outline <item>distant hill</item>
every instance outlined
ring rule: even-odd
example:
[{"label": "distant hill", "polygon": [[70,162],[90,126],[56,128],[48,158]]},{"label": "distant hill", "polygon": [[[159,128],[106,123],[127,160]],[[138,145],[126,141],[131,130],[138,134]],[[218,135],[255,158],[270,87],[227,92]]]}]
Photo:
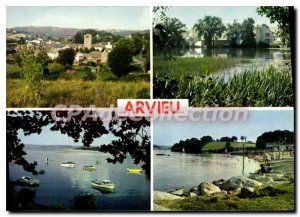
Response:
[{"label": "distant hill", "polygon": [[[202,147],[202,151],[215,150],[226,148],[225,147],[226,142],[225,142],[212,141],[208,143]],[[230,142],[231,146],[234,148],[241,148],[243,147],[243,143],[241,142]],[[249,147],[253,147],[253,148],[255,147],[255,143],[248,144],[250,143],[245,143],[245,148]]]},{"label": "distant hill", "polygon": [[[62,28],[58,27],[42,26],[25,26],[23,27],[16,27],[9,29],[15,31],[16,31],[20,33],[24,33],[37,35],[41,37],[72,37],[79,31],[80,31],[84,29],[74,28]],[[148,30],[127,30],[107,29],[101,29],[107,32],[109,32],[116,35],[124,36],[129,35],[135,33],[146,33],[150,31]]]},{"label": "distant hill", "polygon": [[156,150],[169,150],[172,148],[168,146],[167,146],[153,145],[153,149]]}]

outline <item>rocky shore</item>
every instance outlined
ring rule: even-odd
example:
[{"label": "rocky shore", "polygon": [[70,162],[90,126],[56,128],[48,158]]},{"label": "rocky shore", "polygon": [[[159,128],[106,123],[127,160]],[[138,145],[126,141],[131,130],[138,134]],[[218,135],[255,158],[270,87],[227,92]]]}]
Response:
[{"label": "rocky shore", "polygon": [[290,183],[294,181],[294,176],[290,173],[279,171],[275,171],[271,173],[261,173],[259,174],[255,173],[251,174],[247,177],[243,176],[234,176],[227,180],[222,179],[211,182],[202,182],[197,186],[190,188],[173,189],[175,191],[167,192],[154,191],[154,210],[159,211],[168,211],[169,209],[157,204],[156,205],[156,201],[163,200],[172,200],[189,198],[193,197],[206,196],[210,197],[226,195],[230,197],[231,196],[236,196],[240,198],[248,198],[255,197],[257,193],[255,189],[261,188],[265,186],[269,186],[273,185],[280,184]]}]

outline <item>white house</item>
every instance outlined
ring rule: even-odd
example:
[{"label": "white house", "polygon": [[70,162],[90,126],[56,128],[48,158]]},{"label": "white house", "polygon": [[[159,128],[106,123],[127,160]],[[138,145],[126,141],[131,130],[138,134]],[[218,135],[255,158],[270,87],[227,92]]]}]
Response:
[{"label": "white house", "polygon": [[52,50],[51,50],[46,54],[48,55],[50,59],[54,60],[54,59],[58,58],[59,54],[58,51]]},{"label": "white house", "polygon": [[274,142],[270,143],[266,143],[266,148],[269,149],[273,150],[288,151],[294,151],[294,144],[284,144],[277,142]]},{"label": "white house", "polygon": [[263,42],[269,44],[273,43],[275,40],[275,38],[274,34],[269,27],[265,24],[261,25],[257,25],[255,28],[256,42],[256,43]]},{"label": "white house", "polygon": [[106,49],[112,49],[112,45],[111,42],[108,42],[105,46]]},{"label": "white house", "polygon": [[75,61],[79,63],[83,61],[85,57],[85,55],[81,53],[77,53],[75,57]]}]

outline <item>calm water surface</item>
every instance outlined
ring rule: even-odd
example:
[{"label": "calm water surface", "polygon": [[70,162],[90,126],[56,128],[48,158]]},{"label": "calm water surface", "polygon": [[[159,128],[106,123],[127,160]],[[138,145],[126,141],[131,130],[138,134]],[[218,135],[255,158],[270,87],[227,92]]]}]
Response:
[{"label": "calm water surface", "polygon": [[220,70],[216,74],[216,76],[221,77],[225,79],[225,81],[232,77],[233,75],[238,73],[242,73],[246,71],[263,70],[269,68],[271,65],[275,67],[279,67],[284,66],[286,62],[290,62],[291,58],[291,55],[289,51],[282,51],[278,49],[254,49],[250,48],[246,49],[246,48],[241,49],[235,48],[219,48],[209,49],[198,48],[194,48],[190,49],[179,50],[174,53],[182,58],[187,57],[193,57],[198,58],[209,57],[222,58],[241,59],[245,61],[230,68]]},{"label": "calm water surface", "polygon": [[[211,182],[220,179],[228,179],[234,176],[238,176],[242,175],[242,157],[240,156],[225,155],[219,154],[212,154],[200,155],[172,152],[168,150],[165,151],[161,150],[154,150],[153,162],[154,190],[167,191],[171,191],[177,188],[188,188],[199,185],[202,182],[206,181]],[[244,175],[257,171],[260,167],[256,161],[245,158],[245,168]],[[157,156],[156,153],[164,153],[171,156]]]},{"label": "calm water surface", "polygon": [[[72,205],[71,200],[77,195],[81,193],[94,193],[96,196],[96,205],[99,210],[150,210],[150,181],[144,173],[140,174],[128,174],[126,168],[140,168],[140,166],[135,165],[129,156],[122,164],[115,164],[107,163],[106,160],[110,155],[95,151],[74,150],[74,148],[51,147],[51,146],[44,147],[40,146],[31,146],[26,149],[27,153],[27,158],[30,162],[35,161],[38,163],[38,170],[43,169],[47,173],[33,177],[40,179],[40,186],[36,188],[36,192],[35,203],[51,206],[61,205],[68,206]],[[116,192],[112,194],[104,194],[95,189],[91,188],[91,181],[97,179],[108,179],[116,184]],[[30,173],[25,172],[19,165],[9,164],[9,178],[14,181],[21,176],[27,175],[32,177]],[[96,171],[86,171],[82,169],[84,165],[96,165],[97,160],[101,162]],[[61,166],[61,162],[71,161],[76,163],[76,168],[66,168]],[[47,154],[49,161],[47,165],[44,161],[44,154]],[[19,186],[17,190],[22,189]]]}]

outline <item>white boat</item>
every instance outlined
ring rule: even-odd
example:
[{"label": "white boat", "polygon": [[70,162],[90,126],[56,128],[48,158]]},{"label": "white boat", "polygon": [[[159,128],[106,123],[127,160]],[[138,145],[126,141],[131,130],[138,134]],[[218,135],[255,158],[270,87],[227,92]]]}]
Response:
[{"label": "white boat", "polygon": [[62,165],[60,166],[71,168],[75,167],[75,163],[71,162],[65,162],[60,164]]},{"label": "white boat", "polygon": [[40,181],[39,183],[39,180],[26,176],[22,176],[18,181],[23,184],[29,185],[32,186],[39,185]]},{"label": "white boat", "polygon": [[105,180],[99,181],[95,180],[93,181],[92,182],[92,187],[105,191],[114,191],[115,187],[115,183],[114,185],[110,180]]}]

